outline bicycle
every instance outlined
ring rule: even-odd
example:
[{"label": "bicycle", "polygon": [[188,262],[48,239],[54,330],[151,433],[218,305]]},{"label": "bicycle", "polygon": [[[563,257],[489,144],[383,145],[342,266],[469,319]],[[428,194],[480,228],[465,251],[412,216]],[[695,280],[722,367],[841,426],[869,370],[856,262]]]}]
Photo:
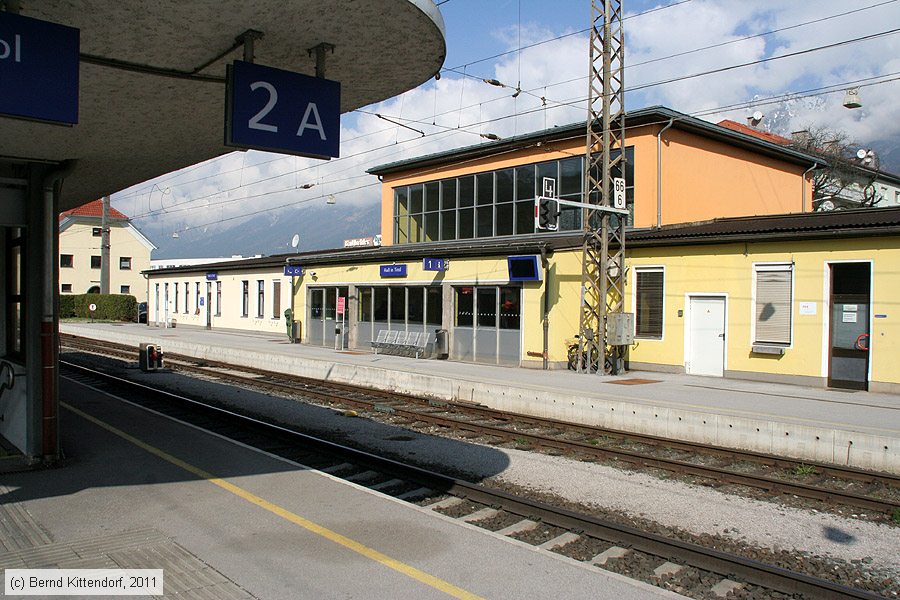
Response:
[{"label": "bicycle", "polygon": [[[578,371],[578,364],[580,335],[577,334],[572,338],[567,339],[567,365],[569,370]],[[593,346],[589,346],[589,349],[581,352],[581,364],[582,368],[588,367],[591,373],[597,372],[597,366],[600,362],[597,355],[597,349]]]}]

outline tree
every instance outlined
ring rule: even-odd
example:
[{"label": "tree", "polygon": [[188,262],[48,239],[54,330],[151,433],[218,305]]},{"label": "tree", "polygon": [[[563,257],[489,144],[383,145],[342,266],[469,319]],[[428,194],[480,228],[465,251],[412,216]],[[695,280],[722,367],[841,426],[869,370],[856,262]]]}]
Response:
[{"label": "tree", "polygon": [[813,171],[811,177],[814,210],[834,210],[873,207],[883,200],[876,188],[875,183],[879,175],[877,155],[870,150],[863,149],[863,154],[859,154],[860,145],[850,140],[845,132],[833,130],[826,127],[810,127],[807,129],[793,134],[792,146],[796,149],[823,159],[823,164]]}]

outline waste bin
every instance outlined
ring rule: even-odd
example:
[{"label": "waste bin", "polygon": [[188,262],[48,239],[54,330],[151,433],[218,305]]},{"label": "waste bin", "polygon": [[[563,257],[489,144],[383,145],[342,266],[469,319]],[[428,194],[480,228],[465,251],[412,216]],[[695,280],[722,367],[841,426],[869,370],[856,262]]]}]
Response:
[{"label": "waste bin", "polygon": [[448,331],[445,329],[437,329],[435,332],[435,339],[434,354],[435,358],[443,359],[447,359],[449,355],[449,340]]}]

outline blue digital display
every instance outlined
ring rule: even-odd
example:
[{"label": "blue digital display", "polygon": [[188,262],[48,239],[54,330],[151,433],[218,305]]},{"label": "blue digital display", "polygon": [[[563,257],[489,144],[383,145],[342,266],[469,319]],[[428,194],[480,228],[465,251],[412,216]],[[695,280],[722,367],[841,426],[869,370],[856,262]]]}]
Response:
[{"label": "blue digital display", "polygon": [[246,148],[250,148],[323,159],[339,157],[340,135],[340,83],[324,79],[242,61],[235,61],[227,69],[225,145]]},{"label": "blue digital display", "polygon": [[512,256],[508,257],[508,269],[510,281],[542,281],[542,275],[538,256],[534,255],[526,255],[524,256]]},{"label": "blue digital display", "polygon": [[423,270],[428,271],[434,271],[441,272],[447,270],[447,260],[439,258],[423,258]]},{"label": "blue digital display", "polygon": [[0,11],[0,114],[29,119],[64,124],[78,124],[78,119],[80,30],[74,28],[23,16],[6,11]]},{"label": "blue digital display", "polygon": [[302,267],[298,265],[286,265],[284,268],[284,276],[292,276],[290,277],[298,276],[302,276],[303,272]]},{"label": "blue digital display", "polygon": [[380,273],[381,277],[407,277],[407,264],[391,265],[380,265]]}]

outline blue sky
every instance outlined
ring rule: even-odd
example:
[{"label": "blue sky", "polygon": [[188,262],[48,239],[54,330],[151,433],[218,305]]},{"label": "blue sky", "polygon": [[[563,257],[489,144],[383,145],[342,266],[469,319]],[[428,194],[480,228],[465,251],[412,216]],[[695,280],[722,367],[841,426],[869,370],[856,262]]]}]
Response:
[{"label": "blue sky", "polygon": [[[588,35],[567,35],[590,27],[590,0],[450,0],[439,5],[446,24],[448,52],[441,81],[431,80],[406,93],[366,108],[424,132],[425,136],[365,114],[355,112],[342,117],[342,158],[325,163],[252,151],[232,154],[115,194],[112,205],[135,218],[136,225],[148,224],[176,232],[192,228],[214,235],[239,222],[249,206],[276,216],[334,196],[340,204],[378,203],[380,196],[377,180],[364,172],[375,165],[485,141],[479,136],[488,133],[505,137],[586,118]],[[727,118],[742,121],[756,109],[766,115],[761,127],[783,135],[811,126],[826,126],[844,132],[862,145],[875,140],[900,141],[900,34],[890,31],[900,27],[900,0],[755,0],[625,0],[626,77],[626,110],[658,104],[714,122]],[[841,105],[845,88],[859,84],[864,107],[850,112]],[[751,65],[658,85],[651,84],[747,63]],[[482,83],[481,78],[496,78],[510,87],[499,88]],[[880,37],[848,44],[848,40],[876,34]],[[520,81],[523,94],[511,96]],[[467,77],[450,69],[463,66]],[[528,44],[554,39],[533,48]],[[512,50],[499,58],[483,59]],[[815,50],[831,43],[836,47]],[[799,93],[819,89],[811,95]]]}]

